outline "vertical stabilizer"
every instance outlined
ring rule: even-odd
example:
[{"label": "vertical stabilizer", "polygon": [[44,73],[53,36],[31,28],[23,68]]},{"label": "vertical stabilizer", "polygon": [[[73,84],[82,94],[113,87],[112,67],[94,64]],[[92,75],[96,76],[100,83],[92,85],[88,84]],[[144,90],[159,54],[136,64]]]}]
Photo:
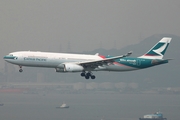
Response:
[{"label": "vertical stabilizer", "polygon": [[170,43],[172,38],[166,37],[163,38],[155,45],[145,54],[139,57],[140,58],[155,59],[162,59],[169,45],[169,43]]}]

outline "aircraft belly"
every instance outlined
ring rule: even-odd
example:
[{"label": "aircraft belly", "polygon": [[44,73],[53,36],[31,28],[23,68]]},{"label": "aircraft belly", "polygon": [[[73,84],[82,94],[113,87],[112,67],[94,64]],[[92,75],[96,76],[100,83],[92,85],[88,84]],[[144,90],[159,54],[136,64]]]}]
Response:
[{"label": "aircraft belly", "polygon": [[105,67],[108,68],[105,70],[110,71],[126,71],[137,70],[138,68],[131,67],[127,66],[122,66],[113,65]]},{"label": "aircraft belly", "polygon": [[49,67],[54,68],[59,64],[50,63],[46,64],[48,63],[31,63],[27,62],[20,65],[25,66],[38,67]]}]

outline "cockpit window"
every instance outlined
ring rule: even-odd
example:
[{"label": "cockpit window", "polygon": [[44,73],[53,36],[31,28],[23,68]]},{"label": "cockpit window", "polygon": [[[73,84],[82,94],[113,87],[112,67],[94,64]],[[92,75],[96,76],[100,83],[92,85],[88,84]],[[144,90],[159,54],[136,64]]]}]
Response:
[{"label": "cockpit window", "polygon": [[9,54],[9,56],[13,56],[13,54]]}]

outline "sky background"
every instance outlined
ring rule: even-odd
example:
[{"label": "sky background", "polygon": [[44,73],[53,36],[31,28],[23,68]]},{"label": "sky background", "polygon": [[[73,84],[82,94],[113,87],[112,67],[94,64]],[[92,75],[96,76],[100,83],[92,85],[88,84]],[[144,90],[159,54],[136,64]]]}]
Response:
[{"label": "sky background", "polygon": [[110,49],[115,48],[120,49],[129,45],[138,43],[148,37],[155,34],[169,34],[180,35],[180,29],[179,25],[180,17],[179,13],[180,9],[180,1],[174,0],[151,0],[147,1],[143,0],[50,0],[3,0],[0,3],[0,58],[0,68],[4,68],[4,63],[3,56],[11,52],[24,50],[39,51],[64,52],[70,52],[81,53],[85,51],[91,51],[98,48]]}]

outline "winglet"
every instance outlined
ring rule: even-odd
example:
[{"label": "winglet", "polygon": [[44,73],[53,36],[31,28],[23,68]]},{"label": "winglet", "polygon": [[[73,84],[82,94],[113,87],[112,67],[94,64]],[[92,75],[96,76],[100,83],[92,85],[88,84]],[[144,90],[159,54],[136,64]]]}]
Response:
[{"label": "winglet", "polygon": [[124,57],[130,56],[133,52],[134,51],[132,51],[131,51],[126,54],[122,56]]},{"label": "winglet", "polygon": [[95,56],[99,56],[99,53],[96,53]]}]

